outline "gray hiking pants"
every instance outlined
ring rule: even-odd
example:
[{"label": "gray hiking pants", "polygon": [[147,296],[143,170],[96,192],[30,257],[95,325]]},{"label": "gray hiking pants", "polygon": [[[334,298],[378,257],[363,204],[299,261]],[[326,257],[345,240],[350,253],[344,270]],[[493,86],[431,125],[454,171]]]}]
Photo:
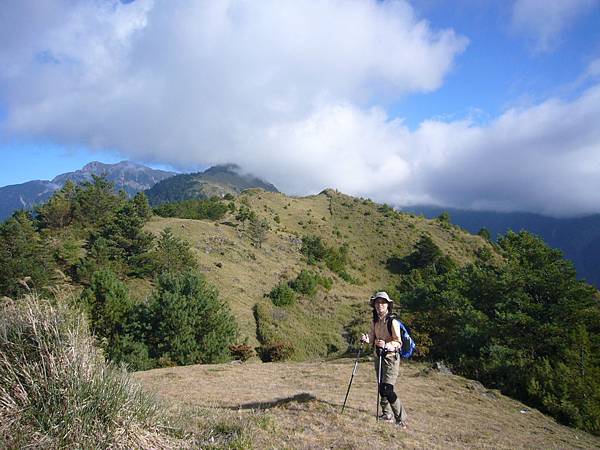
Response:
[{"label": "gray hiking pants", "polygon": [[[397,354],[382,357],[381,385],[386,384],[394,386],[399,375],[400,358]],[[387,397],[380,395],[380,406],[381,404],[383,414],[393,414],[397,421],[399,420],[405,422],[407,418],[407,415],[399,396],[391,405]],[[379,373],[379,356],[375,355],[374,363],[376,376],[377,377]]]}]

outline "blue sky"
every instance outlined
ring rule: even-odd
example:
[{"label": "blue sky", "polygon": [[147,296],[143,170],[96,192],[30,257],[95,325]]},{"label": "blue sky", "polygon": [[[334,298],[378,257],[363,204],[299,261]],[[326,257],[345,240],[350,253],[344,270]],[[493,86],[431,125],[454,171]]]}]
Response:
[{"label": "blue sky", "polygon": [[371,0],[224,1],[155,0],[117,1],[25,0],[0,4],[0,186],[36,179],[49,179],[95,160],[110,163],[128,159],[162,168],[189,171],[232,161],[290,194],[309,195],[328,187],[398,205],[428,203],[460,208],[534,212],[557,216],[573,216],[600,212],[600,34],[600,0],[383,1]]}]

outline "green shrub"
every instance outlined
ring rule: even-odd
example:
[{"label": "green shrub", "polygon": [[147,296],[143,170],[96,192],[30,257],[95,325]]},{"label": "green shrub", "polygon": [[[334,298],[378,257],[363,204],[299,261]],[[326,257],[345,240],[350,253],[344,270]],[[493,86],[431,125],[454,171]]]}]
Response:
[{"label": "green shrub", "polygon": [[0,410],[0,435],[4,448],[164,448],[176,446],[178,442],[164,434],[164,420],[155,402],[123,371],[105,363],[100,352],[94,346],[83,316],[74,312],[62,303],[52,307],[49,302],[31,297],[27,297],[16,302],[4,302],[0,312],[0,396],[2,403]]},{"label": "green shrub", "polygon": [[301,294],[312,296],[316,293],[319,280],[319,276],[315,273],[307,270],[302,270],[296,278],[290,282],[290,287],[295,291]]},{"label": "green shrub", "polygon": [[327,253],[327,249],[320,236],[310,235],[312,236],[303,236],[302,239],[301,253],[306,256],[309,264],[313,264],[324,259]]},{"label": "green shrub", "polygon": [[346,266],[348,262],[348,255],[349,249],[347,244],[343,244],[338,250],[332,247],[328,249],[326,255],[325,259],[327,267],[334,272],[339,274],[339,273],[344,271]]},{"label": "green shrub", "polygon": [[342,270],[336,273],[340,276],[340,278],[348,283],[355,283],[355,281],[352,276],[345,271],[346,270]]},{"label": "green shrub", "polygon": [[270,291],[269,296],[275,306],[285,306],[293,304],[296,300],[294,290],[290,287],[288,283],[282,282],[277,285]]},{"label": "green shrub", "polygon": [[318,284],[321,285],[324,289],[329,290],[331,289],[333,285],[333,281],[330,277],[318,276]]},{"label": "green shrub", "polygon": [[222,202],[217,198],[212,198],[208,199],[192,199],[169,203],[165,203],[154,208],[154,213],[162,217],[176,217],[180,218],[202,220],[200,219],[219,220],[230,210],[228,205]]}]

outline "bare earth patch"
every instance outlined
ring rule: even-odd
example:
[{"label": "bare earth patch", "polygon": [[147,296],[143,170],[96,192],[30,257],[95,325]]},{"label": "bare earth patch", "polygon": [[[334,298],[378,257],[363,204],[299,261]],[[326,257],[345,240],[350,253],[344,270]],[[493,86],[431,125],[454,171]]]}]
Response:
[{"label": "bare earth patch", "polygon": [[[203,365],[158,369],[134,374],[145,387],[170,403],[182,405],[203,413],[195,415],[196,429],[203,429],[206,436],[218,436],[223,441],[210,437],[202,446],[268,449],[294,448],[303,449],[389,449],[393,448],[454,449],[472,448],[483,449],[557,449],[600,448],[600,438],[560,425],[540,412],[464,378],[427,370],[425,364],[403,363],[396,389],[409,414],[409,430],[401,430],[390,424],[375,422],[376,395],[375,376],[371,360],[362,360],[355,376],[344,414],[340,413],[354,362],[350,359],[335,360],[298,363],[258,363]],[[243,434],[243,438],[226,441],[227,432]],[[210,435],[204,422],[211,422]]]}]

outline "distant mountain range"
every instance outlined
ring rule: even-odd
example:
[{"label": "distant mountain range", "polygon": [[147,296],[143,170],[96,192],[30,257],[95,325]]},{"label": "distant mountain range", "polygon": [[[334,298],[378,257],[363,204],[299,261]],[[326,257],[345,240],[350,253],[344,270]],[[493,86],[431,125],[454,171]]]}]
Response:
[{"label": "distant mountain range", "polygon": [[4,220],[16,210],[21,209],[30,210],[36,205],[43,203],[47,200],[70,179],[77,184],[92,180],[92,175],[105,175],[107,179],[115,184],[116,190],[123,190],[131,196],[138,192],[148,189],[160,181],[176,175],[174,172],[153,169],[140,164],[127,161],[123,161],[116,164],[106,164],[98,162],[91,162],[79,170],[58,175],[51,180],[34,180],[25,183],[0,187],[0,220]]},{"label": "distant mountain range", "polygon": [[[137,163],[125,161],[115,164],[89,163],[80,170],[59,175],[50,181],[36,180],[20,184],[0,187],[0,220],[4,220],[19,208],[28,210],[46,201],[70,179],[76,183],[92,180],[92,175],[104,175],[115,184],[117,190],[124,189],[130,196],[145,190],[151,205],[194,198],[221,197],[228,193],[237,194],[246,189],[259,188],[272,192],[279,192],[275,186],[254,176],[242,173],[239,167],[233,164],[216,166],[199,173],[183,174],[153,169]],[[555,218],[529,213],[505,213],[486,211],[472,211],[432,206],[413,206],[404,210],[430,218],[436,217],[445,211],[450,214],[452,222],[474,234],[486,227],[493,239],[511,229],[515,231],[527,230],[541,237],[550,246],[559,249],[574,263],[579,277],[600,288],[600,214],[578,218]]]},{"label": "distant mountain range", "polygon": [[151,205],[157,205],[161,203],[185,200],[196,198],[208,198],[214,196],[221,197],[229,193],[236,195],[245,189],[258,188],[271,192],[279,192],[275,186],[255,176],[241,173],[239,167],[233,164],[212,167],[201,173],[181,174],[161,181],[145,192]]},{"label": "distant mountain range", "polygon": [[550,246],[561,250],[566,258],[573,262],[579,277],[600,288],[600,214],[576,218],[555,218],[529,213],[506,213],[487,211],[475,211],[429,206],[413,206],[402,209],[431,218],[437,217],[444,211],[449,213],[451,222],[473,233],[477,233],[481,228],[486,228],[493,239],[509,230],[517,231],[526,230],[539,236]]},{"label": "distant mountain range", "polygon": [[114,164],[106,164],[98,162],[91,162],[79,170],[58,175],[50,181],[44,180],[35,180],[20,184],[0,187],[0,220],[4,220],[16,210],[21,209],[30,210],[46,201],[69,180],[78,184],[92,180],[92,175],[105,175],[108,180],[114,183],[116,190],[124,190],[131,197],[141,191],[146,191],[151,205],[194,198],[207,198],[213,196],[222,196],[228,193],[237,194],[246,189],[253,188],[261,188],[267,191],[278,192],[275,186],[251,175],[241,173],[238,166],[231,164],[212,167],[203,172],[190,174],[177,174],[173,172],[153,169],[143,165],[127,161]]}]

